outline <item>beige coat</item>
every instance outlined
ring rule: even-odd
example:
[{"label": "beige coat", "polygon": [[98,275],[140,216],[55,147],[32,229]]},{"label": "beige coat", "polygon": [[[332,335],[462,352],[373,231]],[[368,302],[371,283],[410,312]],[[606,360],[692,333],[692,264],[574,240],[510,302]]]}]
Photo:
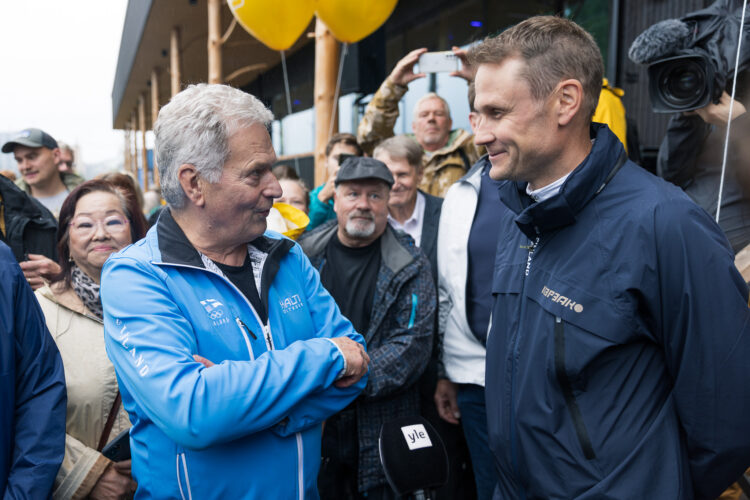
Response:
[{"label": "beige coat", "polygon": [[[118,389],[114,368],[106,355],[103,334],[103,324],[83,304],[72,288],[64,288],[62,281],[36,291],[36,295],[45,316],[47,326],[59,349],[63,362],[67,388],[66,447],[64,459],[55,480],[53,498],[58,499],[83,498],[88,495],[110,462],[96,450],[99,441]],[[127,414],[121,406],[109,436],[110,440],[131,426]]]}]

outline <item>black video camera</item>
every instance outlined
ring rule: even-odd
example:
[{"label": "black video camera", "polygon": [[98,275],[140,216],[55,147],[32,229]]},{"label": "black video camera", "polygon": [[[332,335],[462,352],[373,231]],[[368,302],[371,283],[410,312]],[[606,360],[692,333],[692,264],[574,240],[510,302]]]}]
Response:
[{"label": "black video camera", "polygon": [[[742,2],[735,0],[719,0],[705,9],[690,13],[680,19],[665,20],[651,26],[638,36],[631,46],[628,55],[635,63],[648,65],[649,91],[653,111],[663,113],[689,111],[704,107],[711,102],[716,103],[734,75],[737,47],[742,16]],[[750,61],[750,10],[746,14],[738,71],[744,70]]]}]

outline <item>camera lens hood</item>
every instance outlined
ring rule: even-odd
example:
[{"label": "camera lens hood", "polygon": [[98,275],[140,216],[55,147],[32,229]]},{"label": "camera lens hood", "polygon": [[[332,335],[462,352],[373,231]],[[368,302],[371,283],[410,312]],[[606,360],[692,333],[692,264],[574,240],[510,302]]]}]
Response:
[{"label": "camera lens hood", "polygon": [[649,92],[653,112],[668,113],[689,111],[701,108],[709,104],[713,95],[713,91],[715,71],[710,59],[705,55],[697,53],[690,53],[662,59],[654,62],[648,66],[649,84]]}]

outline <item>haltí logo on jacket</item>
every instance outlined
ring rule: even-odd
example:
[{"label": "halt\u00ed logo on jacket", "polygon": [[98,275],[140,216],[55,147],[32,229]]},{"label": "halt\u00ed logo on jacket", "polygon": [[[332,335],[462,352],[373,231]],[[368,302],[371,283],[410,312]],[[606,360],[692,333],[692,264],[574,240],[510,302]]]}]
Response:
[{"label": "halt\u00ed logo on jacket", "polygon": [[304,304],[298,294],[293,295],[279,301],[279,304],[284,314],[302,308]]}]

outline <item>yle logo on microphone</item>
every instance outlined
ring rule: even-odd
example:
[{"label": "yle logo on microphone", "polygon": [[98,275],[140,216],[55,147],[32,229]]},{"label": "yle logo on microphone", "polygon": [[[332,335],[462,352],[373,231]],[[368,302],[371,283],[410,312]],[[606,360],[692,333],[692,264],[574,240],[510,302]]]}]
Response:
[{"label": "yle logo on microphone", "polygon": [[433,447],[428,434],[423,424],[415,424],[417,425],[412,425],[401,427],[401,430],[404,435],[405,439],[410,450],[429,447]]}]

